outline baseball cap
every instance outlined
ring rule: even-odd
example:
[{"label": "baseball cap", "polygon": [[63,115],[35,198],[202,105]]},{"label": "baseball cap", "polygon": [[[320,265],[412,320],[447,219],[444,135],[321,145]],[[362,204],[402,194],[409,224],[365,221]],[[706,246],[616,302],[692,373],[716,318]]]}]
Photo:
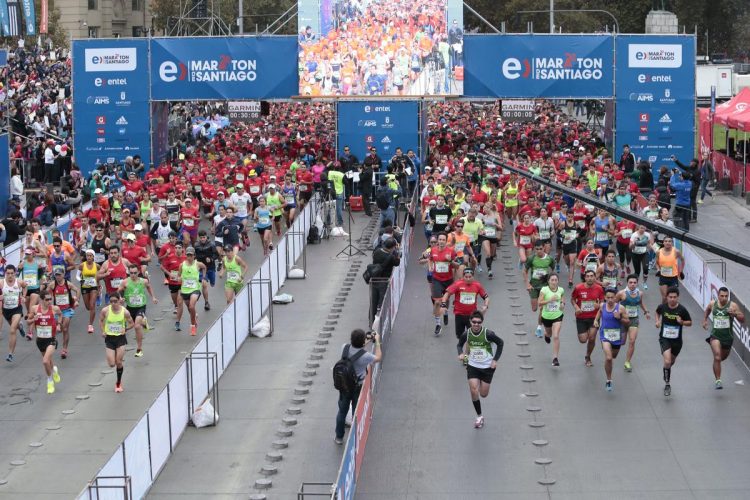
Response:
[{"label": "baseball cap", "polygon": [[103,192],[101,188],[96,188],[94,192],[96,194],[101,194]]},{"label": "baseball cap", "polygon": [[64,275],[64,270],[58,267],[56,269],[55,267],[54,274],[57,275]]},{"label": "baseball cap", "polygon": [[254,154],[251,154],[250,158],[251,160],[255,160],[257,159],[257,155],[253,153]]},{"label": "baseball cap", "polygon": [[142,231],[143,229],[142,225],[141,224],[137,224],[134,226],[134,230],[137,231]]},{"label": "baseball cap", "polygon": [[244,189],[244,185],[242,183],[238,183],[237,185],[236,183],[236,188],[241,189],[241,188]]},{"label": "baseball cap", "polygon": [[96,255],[96,252],[92,249],[87,249],[85,253],[87,254]]},{"label": "baseball cap", "polygon": [[186,254],[195,254],[195,250],[194,247],[190,246],[188,246],[185,251]]},{"label": "baseball cap", "polygon": [[275,191],[276,187],[275,184],[269,184],[268,188],[270,189],[274,189]]},{"label": "baseball cap", "polygon": [[34,253],[34,250],[31,248],[26,248],[24,252],[25,254],[29,255]]},{"label": "baseball cap", "polygon": [[130,233],[129,232],[126,236],[126,239],[130,241],[134,241],[136,240],[136,236],[134,234]]}]

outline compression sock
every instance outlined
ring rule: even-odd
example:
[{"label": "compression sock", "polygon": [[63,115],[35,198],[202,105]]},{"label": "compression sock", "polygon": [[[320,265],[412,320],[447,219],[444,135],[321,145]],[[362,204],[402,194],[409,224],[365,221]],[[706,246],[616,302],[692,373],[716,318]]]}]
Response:
[{"label": "compression sock", "polygon": [[440,316],[435,316],[434,319],[435,319],[435,323],[436,325],[440,325],[441,324],[441,320]]},{"label": "compression sock", "polygon": [[473,405],[478,416],[481,416],[482,414],[481,408],[481,404],[480,400],[475,400],[477,401],[472,401]]},{"label": "compression sock", "polygon": [[486,259],[486,263],[488,271],[490,271],[492,268],[492,263],[494,259],[493,257],[487,257]]},{"label": "compression sock", "polygon": [[119,367],[121,368],[117,368],[116,373],[117,371],[117,384],[120,384],[121,382],[122,376],[124,369],[124,367]]},{"label": "compression sock", "polygon": [[671,369],[672,368],[663,368],[663,372],[664,382],[668,384],[670,383]]}]

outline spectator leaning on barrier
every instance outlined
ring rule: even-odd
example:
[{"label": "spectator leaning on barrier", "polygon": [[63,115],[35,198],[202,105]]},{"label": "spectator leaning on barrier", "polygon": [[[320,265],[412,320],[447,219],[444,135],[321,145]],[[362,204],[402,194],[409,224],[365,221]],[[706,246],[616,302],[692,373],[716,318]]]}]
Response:
[{"label": "spectator leaning on barrier", "polygon": [[[342,360],[349,360],[354,373],[350,373],[353,380],[346,381],[351,383],[351,388],[347,390],[339,390],[338,410],[335,429],[335,444],[342,444],[345,432],[346,417],[350,410],[354,412],[358,402],[363,382],[367,374],[368,367],[373,363],[381,362],[382,356],[379,333],[373,333],[370,337],[361,329],[356,329],[351,333],[350,342],[342,347]],[[367,340],[375,341],[375,353],[373,354],[364,350]],[[345,367],[342,371],[341,378],[348,378],[346,372],[351,371]],[[338,362],[334,368],[334,380],[336,380],[337,367],[344,363]]]},{"label": "spectator leaning on barrier", "polygon": [[378,270],[371,276],[375,279],[370,282],[371,292],[371,298],[370,313],[371,320],[377,314],[381,306],[394,268],[400,265],[400,251],[398,243],[394,237],[390,237],[384,241],[382,245],[373,251],[372,260],[373,267]]},{"label": "spectator leaning on barrier", "polygon": [[685,178],[686,174],[675,168],[669,182],[669,187],[676,193],[675,204],[675,220],[681,220],[681,229],[689,232],[691,210],[690,203],[691,192],[693,184],[690,180]]},{"label": "spectator leaning on barrier", "polygon": [[691,180],[690,205],[690,222],[695,223],[697,222],[697,198],[701,182],[701,173],[698,160],[694,158],[690,162],[690,164],[686,166],[682,163],[673,154],[672,159],[683,171],[683,177],[687,180]]}]

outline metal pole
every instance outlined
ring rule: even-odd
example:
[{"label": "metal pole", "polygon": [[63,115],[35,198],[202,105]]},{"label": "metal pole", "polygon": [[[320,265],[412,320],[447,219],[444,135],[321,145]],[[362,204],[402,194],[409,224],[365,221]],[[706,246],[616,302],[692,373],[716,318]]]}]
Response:
[{"label": "metal pole", "polygon": [[550,34],[554,34],[554,25],[555,27],[554,20],[554,0],[550,0],[549,2],[550,6],[550,11],[549,15],[550,25],[549,30],[550,28]]},{"label": "metal pole", "polygon": [[240,35],[243,35],[244,33],[243,4],[243,0],[239,0],[238,13],[238,22],[237,20],[238,27],[238,31]]},{"label": "metal pole", "polygon": [[466,9],[477,17],[481,21],[494,31],[496,33],[502,33],[497,28],[481,15],[472,7],[468,3],[464,2],[463,4]]}]

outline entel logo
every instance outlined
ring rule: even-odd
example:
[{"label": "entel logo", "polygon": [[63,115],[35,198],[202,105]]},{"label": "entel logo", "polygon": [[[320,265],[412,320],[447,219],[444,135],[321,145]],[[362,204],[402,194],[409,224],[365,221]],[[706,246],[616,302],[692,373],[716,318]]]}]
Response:
[{"label": "entel logo", "polygon": [[640,74],[636,77],[639,83],[672,83],[672,75],[658,75]]},{"label": "entel logo", "polygon": [[[160,79],[168,83],[173,82],[178,79],[182,81],[187,77],[187,67],[182,62],[176,63],[172,61],[164,61],[159,68],[159,75]],[[177,74],[179,70],[179,76]]]},{"label": "entel logo", "polygon": [[96,87],[109,86],[124,86],[128,85],[126,78],[114,78],[110,79],[96,78],[94,80],[94,84]]}]

